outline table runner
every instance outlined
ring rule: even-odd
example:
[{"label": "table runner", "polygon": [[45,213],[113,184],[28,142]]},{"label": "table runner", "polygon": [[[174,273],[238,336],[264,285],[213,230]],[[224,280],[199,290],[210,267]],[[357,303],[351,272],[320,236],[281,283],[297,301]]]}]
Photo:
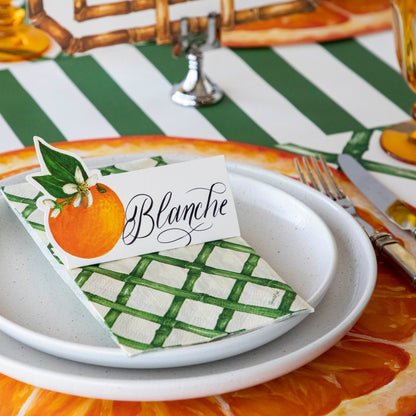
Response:
[{"label": "table runner", "polygon": [[[93,50],[82,56],[68,56],[60,53],[54,59],[46,57],[37,61],[0,66],[0,82],[2,89],[0,100],[0,152],[8,151],[31,145],[34,133],[51,142],[109,137],[136,134],[165,134],[171,136],[237,141],[302,153],[321,151],[330,155],[345,151],[364,159],[367,168],[413,179],[412,169],[386,156],[378,145],[379,129],[392,123],[406,120],[416,96],[406,85],[398,71],[391,31],[386,31],[341,41],[254,49],[239,49],[221,48],[205,53],[204,66],[208,76],[224,89],[226,95],[220,105],[198,109],[182,108],[172,103],[169,98],[170,86],[183,78],[186,71],[186,59],[173,59],[170,45],[119,45]],[[416,204],[416,197],[410,196],[409,202]],[[50,55],[57,54],[54,48]]]},{"label": "table runner", "polygon": [[[389,124],[405,120],[416,97],[408,88],[399,74],[395,58],[392,34],[388,31],[336,42],[256,49],[236,49],[222,48],[206,53],[204,63],[207,74],[225,90],[225,98],[219,105],[200,109],[180,108],[169,101],[169,91],[172,84],[184,77],[186,63],[172,58],[169,46],[141,45],[122,45],[93,50],[82,56],[68,56],[61,54],[36,61],[10,65],[2,64],[0,74],[2,93],[0,97],[0,153],[31,146],[33,134],[40,135],[50,142],[69,141],[129,135],[163,134],[182,137],[237,141],[300,154],[324,153],[331,162],[336,162],[336,155],[343,152],[352,154],[410,204],[416,205],[415,181],[416,168],[392,159],[383,153],[378,143],[381,129]],[[281,388],[294,397],[299,394],[294,385],[306,377],[313,383],[338,350],[349,350],[353,362],[358,345],[365,343],[366,337],[358,339],[350,334],[318,361],[284,378],[278,379],[255,389],[219,397],[168,403],[121,403],[72,397],[34,388],[1,375],[1,394],[14,400],[1,400],[4,414],[21,415],[53,414],[49,403],[53,403],[59,414],[71,414],[76,411],[86,415],[159,413],[164,414],[254,415],[276,415],[284,400],[275,393]],[[368,395],[355,395],[354,386],[350,384],[332,397],[311,395],[309,413],[314,414],[361,414],[366,414]],[[395,375],[408,365],[406,356],[387,341],[377,352],[390,366]],[[416,404],[411,392],[403,392],[404,398],[397,401],[395,410],[391,408],[380,414],[410,415],[416,413]],[[386,296],[385,288],[391,286],[391,273],[381,264],[377,297]],[[363,332],[372,315],[380,313],[376,305],[369,308],[358,328]],[[331,383],[342,385],[345,374],[341,368]],[[414,295],[410,288],[404,288],[411,309]],[[357,399],[361,406],[349,408],[348,399]],[[374,360],[372,344],[368,342],[368,358]],[[6,162],[0,173],[12,169]],[[302,414],[300,408],[292,408],[292,414]],[[357,373],[364,377],[366,371],[356,368]],[[329,388],[317,383],[316,390]],[[403,311],[395,310],[393,314],[400,315]],[[389,290],[387,299],[395,295]]]}]

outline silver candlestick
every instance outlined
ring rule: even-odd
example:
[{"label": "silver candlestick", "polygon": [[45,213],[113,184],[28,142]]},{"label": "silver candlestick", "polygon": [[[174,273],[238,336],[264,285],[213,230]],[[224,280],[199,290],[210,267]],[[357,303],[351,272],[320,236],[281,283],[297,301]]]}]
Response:
[{"label": "silver candlestick", "polygon": [[188,60],[188,73],[183,81],[173,86],[171,94],[171,99],[176,103],[183,106],[192,107],[197,107],[215,104],[223,98],[223,92],[219,87],[210,81],[204,73],[202,68],[203,58],[203,51],[219,47],[217,39],[216,14],[212,12],[208,17],[207,33],[200,34],[189,33],[188,26],[188,20],[185,18],[181,19],[179,45],[181,54],[186,56]]}]

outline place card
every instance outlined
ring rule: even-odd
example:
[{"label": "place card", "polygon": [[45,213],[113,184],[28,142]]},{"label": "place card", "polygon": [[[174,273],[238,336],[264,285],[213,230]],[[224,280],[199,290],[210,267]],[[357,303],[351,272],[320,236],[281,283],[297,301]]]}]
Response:
[{"label": "place card", "polygon": [[239,236],[240,232],[233,198],[223,155],[162,166],[157,169],[144,169],[112,175],[102,176],[99,171],[90,171],[79,157],[71,153],[56,149],[40,138],[35,138],[35,145],[42,172],[27,176],[27,180],[44,194],[37,202],[37,206],[44,212],[45,231],[58,256],[69,269],[207,242]]}]

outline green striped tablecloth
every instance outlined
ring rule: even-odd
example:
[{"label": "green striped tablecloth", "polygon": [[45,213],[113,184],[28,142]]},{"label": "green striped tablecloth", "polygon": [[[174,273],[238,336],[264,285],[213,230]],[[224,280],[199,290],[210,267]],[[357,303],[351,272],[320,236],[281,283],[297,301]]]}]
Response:
[{"label": "green striped tablecloth", "polygon": [[325,153],[330,161],[335,161],[337,153],[348,152],[359,158],[401,197],[416,205],[416,192],[410,192],[415,186],[416,168],[389,158],[380,148],[378,138],[382,127],[408,119],[410,109],[416,98],[399,74],[391,31],[387,31],[335,42],[254,49],[236,49],[220,48],[206,53],[204,63],[207,75],[224,89],[225,97],[219,105],[199,109],[181,108],[169,100],[170,85],[183,79],[186,71],[185,59],[172,59],[170,46],[143,45],[135,46],[127,44],[92,50],[87,54],[75,57],[62,54],[35,61],[0,66],[0,153],[31,145],[33,136],[38,135],[50,142],[131,135],[152,134],[245,142],[306,154],[317,151]]}]

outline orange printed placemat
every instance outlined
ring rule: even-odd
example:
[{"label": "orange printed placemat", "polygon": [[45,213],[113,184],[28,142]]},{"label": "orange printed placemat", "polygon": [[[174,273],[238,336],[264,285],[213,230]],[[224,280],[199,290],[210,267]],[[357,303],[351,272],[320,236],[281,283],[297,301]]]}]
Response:
[{"label": "orange printed placemat", "polygon": [[222,31],[222,42],[225,46],[238,47],[253,47],[308,42],[317,42],[341,39],[390,28],[391,23],[390,0],[323,0],[314,12],[297,14],[244,24],[236,26],[232,31]]},{"label": "orange printed placemat", "polygon": [[[407,416],[416,413],[416,298],[414,289],[404,283],[394,271],[379,260],[378,281],[373,295],[362,316],[350,332],[332,348],[310,363],[291,373],[261,385],[223,395],[189,400],[165,402],[124,402],[76,397],[37,388],[0,375],[0,415],[24,415],[28,416],[53,415],[67,416],[76,414],[80,416],[169,416],[178,415],[237,416],[248,415],[252,416],[349,415]],[[171,138],[160,136],[142,136],[111,139],[60,143],[56,146],[73,151],[84,157],[102,156],[112,154],[141,153],[150,151],[162,153],[208,155],[224,154],[228,159],[257,166],[296,177],[293,161],[295,156],[281,151],[238,143]],[[0,179],[35,166],[37,160],[33,148],[27,148],[18,151],[0,154]],[[337,179],[368,221],[382,229],[383,225],[370,204],[340,172],[334,171]]]}]

